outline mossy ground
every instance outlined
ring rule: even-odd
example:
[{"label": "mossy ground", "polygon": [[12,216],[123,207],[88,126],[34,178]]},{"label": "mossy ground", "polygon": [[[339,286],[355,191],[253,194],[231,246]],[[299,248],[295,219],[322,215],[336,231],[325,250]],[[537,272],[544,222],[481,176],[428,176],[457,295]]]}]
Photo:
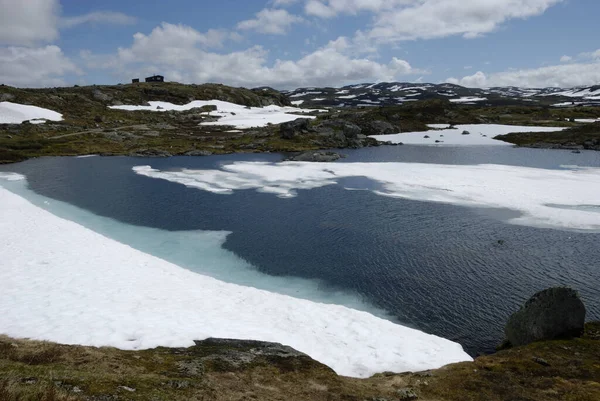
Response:
[{"label": "mossy ground", "polygon": [[0,337],[0,401],[29,400],[63,401],[70,400],[377,400],[402,400],[400,389],[411,389],[422,401],[600,401],[600,321],[586,325],[586,335],[581,339],[540,342],[477,358],[474,362],[454,364],[432,371],[405,374],[383,373],[364,380],[338,376],[327,367],[304,356],[284,357],[258,357],[247,363],[231,363],[229,359],[219,357],[234,352],[251,352],[252,345],[233,348],[226,344],[200,344],[188,349],[159,348],[141,351],[123,351],[115,349],[72,346]]}]

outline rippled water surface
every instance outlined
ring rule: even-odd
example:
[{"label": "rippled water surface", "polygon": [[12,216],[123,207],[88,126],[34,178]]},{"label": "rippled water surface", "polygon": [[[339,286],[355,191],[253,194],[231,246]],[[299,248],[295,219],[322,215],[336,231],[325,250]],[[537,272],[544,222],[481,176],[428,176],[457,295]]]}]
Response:
[{"label": "rippled water surface", "polygon": [[[203,157],[176,157],[167,159],[111,158],[45,158],[0,168],[26,174],[31,188],[38,193],[128,224],[169,231],[196,230],[231,231],[223,246],[270,276],[292,276],[318,280],[323,291],[340,291],[358,295],[367,303],[390,314],[391,318],[416,328],[460,342],[472,354],[491,351],[501,341],[503,323],[512,311],[535,291],[554,285],[569,285],[578,289],[586,302],[590,318],[600,318],[600,234],[544,229],[506,224],[505,220],[518,215],[512,210],[487,210],[382,197],[370,191],[349,191],[343,188],[376,189],[378,184],[361,177],[344,179],[338,184],[310,190],[300,190],[296,198],[284,199],[251,190],[237,191],[231,195],[219,195],[165,181],[139,176],[132,172],[131,167],[146,164],[161,170],[184,168],[206,169],[237,160],[279,161],[282,155],[236,155]],[[452,164],[470,164],[489,163],[551,168],[574,165],[600,167],[600,153],[520,149],[503,147],[443,148],[403,146],[344,151],[349,156],[341,162],[395,161]],[[159,256],[187,250],[165,243],[154,253]]]}]

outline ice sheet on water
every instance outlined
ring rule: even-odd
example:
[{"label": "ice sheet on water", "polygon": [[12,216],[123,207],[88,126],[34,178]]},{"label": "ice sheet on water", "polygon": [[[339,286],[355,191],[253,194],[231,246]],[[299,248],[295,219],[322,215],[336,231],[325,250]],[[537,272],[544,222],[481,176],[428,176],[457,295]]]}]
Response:
[{"label": "ice sheet on water", "polygon": [[274,163],[252,162],[238,162],[222,166],[220,170],[200,170],[160,171],[147,166],[134,167],[134,171],[141,175],[176,182],[190,187],[223,194],[230,194],[235,190],[250,189],[273,194],[283,198],[297,196],[297,191],[337,184],[341,179],[349,177],[364,177],[380,182],[385,190],[372,191],[377,194],[393,197],[446,203],[474,207],[505,208],[519,211],[523,215],[508,221],[517,224],[576,230],[600,230],[600,214],[576,208],[569,210],[549,207],[548,204],[573,205],[599,205],[600,183],[600,168],[555,170],[501,165],[445,165],[410,163],[314,163],[292,162]]}]

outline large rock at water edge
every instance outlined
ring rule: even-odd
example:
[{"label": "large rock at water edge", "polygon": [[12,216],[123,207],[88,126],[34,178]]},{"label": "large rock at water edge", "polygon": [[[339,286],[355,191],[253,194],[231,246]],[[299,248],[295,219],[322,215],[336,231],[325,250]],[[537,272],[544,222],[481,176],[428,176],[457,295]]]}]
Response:
[{"label": "large rock at water edge", "polygon": [[583,335],[586,311],[585,307],[577,292],[571,288],[561,287],[547,289],[537,293],[532,297],[515,313],[510,317],[504,331],[508,341],[513,346],[524,345],[536,341],[563,338],[577,337]]}]

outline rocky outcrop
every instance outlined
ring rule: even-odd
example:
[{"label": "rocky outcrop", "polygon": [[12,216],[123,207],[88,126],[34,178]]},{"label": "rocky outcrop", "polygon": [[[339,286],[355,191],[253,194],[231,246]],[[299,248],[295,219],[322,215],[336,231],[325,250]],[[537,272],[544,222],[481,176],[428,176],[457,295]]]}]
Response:
[{"label": "rocky outcrop", "polygon": [[308,151],[289,157],[286,161],[316,162],[333,162],[345,156],[335,152],[325,151]]},{"label": "rocky outcrop", "polygon": [[305,118],[300,118],[293,121],[287,122],[280,125],[280,137],[283,139],[292,139],[299,135],[309,133],[309,128],[310,120]]},{"label": "rocky outcrop", "polygon": [[166,151],[154,149],[142,149],[130,153],[129,156],[132,157],[170,157],[173,155],[172,154]]},{"label": "rocky outcrop", "polygon": [[515,313],[510,317],[505,328],[506,339],[511,346],[519,346],[528,344],[535,341],[577,337],[583,334],[586,312],[585,307],[578,294],[575,290],[565,287],[556,287],[547,289],[537,293],[533,296]]},{"label": "rocky outcrop", "polygon": [[339,133],[343,134],[347,138],[355,138],[362,133],[362,129],[357,125],[353,123],[343,119],[329,119],[331,120],[326,120],[320,124],[315,127],[320,132],[324,133],[328,132],[335,133]]}]

